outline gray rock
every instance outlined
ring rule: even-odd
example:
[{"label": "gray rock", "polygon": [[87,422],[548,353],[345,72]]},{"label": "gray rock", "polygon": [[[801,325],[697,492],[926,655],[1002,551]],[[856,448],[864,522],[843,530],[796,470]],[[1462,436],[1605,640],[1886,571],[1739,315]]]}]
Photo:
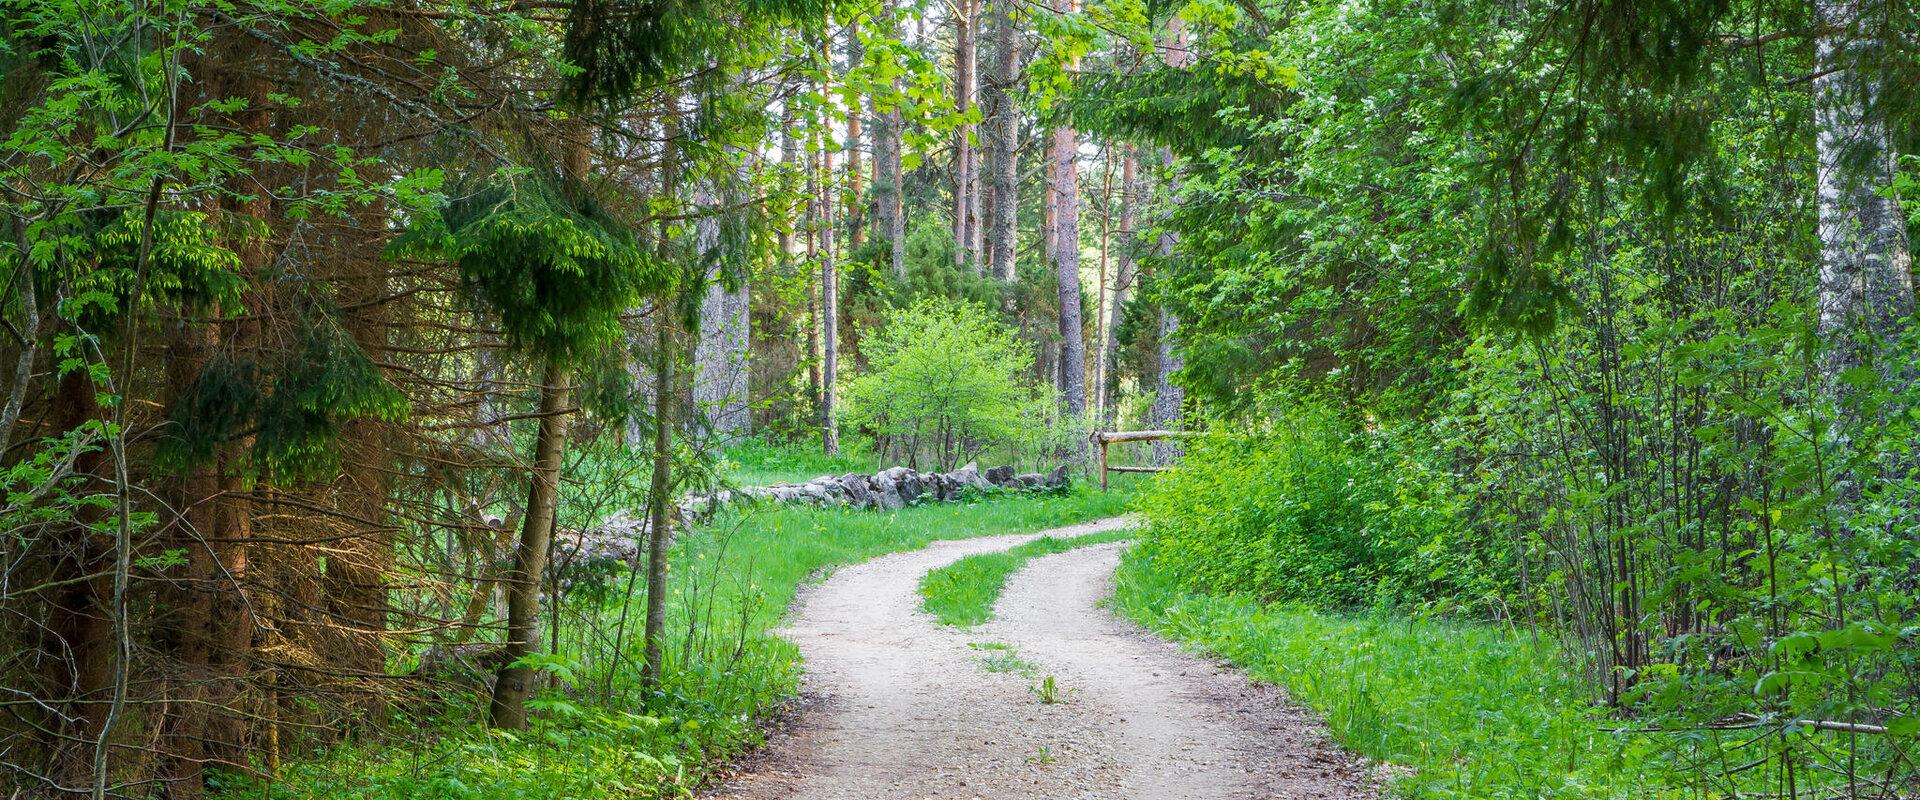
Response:
[{"label": "gray rock", "polygon": [[977,464],[969,463],[964,466],[944,476],[950,480],[959,487],[969,487],[983,490],[993,486],[979,471]]},{"label": "gray rock", "polygon": [[840,478],[838,482],[846,492],[850,504],[855,508],[867,508],[873,505],[872,487],[870,479],[866,475],[851,473]]},{"label": "gray rock", "polygon": [[875,506],[883,510],[896,510],[903,508],[905,504],[894,482],[884,474],[876,475],[871,479]]},{"label": "gray rock", "polygon": [[1067,487],[1070,481],[1069,468],[1067,464],[1061,464],[1046,476],[1044,487],[1055,489],[1062,489]]},{"label": "gray rock", "polygon": [[1027,489],[1035,488],[1043,485],[1046,477],[1038,473],[1027,473],[1015,476],[1012,480],[1014,484],[1020,488]]},{"label": "gray rock", "polygon": [[888,472],[898,471],[892,477],[895,487],[903,502],[910,504],[916,501],[925,491],[924,475],[911,469],[902,467],[897,467]]},{"label": "gray rock", "polygon": [[1010,466],[1000,466],[990,468],[984,472],[984,478],[991,486],[1004,487],[1011,485],[1015,476],[1014,468]]}]

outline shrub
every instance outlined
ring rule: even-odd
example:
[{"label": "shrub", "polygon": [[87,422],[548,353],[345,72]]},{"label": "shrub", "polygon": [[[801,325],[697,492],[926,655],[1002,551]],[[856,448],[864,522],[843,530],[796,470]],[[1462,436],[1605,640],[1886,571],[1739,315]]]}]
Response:
[{"label": "shrub", "polygon": [[1359,431],[1323,409],[1306,405],[1276,417],[1287,422],[1268,432],[1245,437],[1208,439],[1192,446],[1177,469],[1164,474],[1141,502],[1148,527],[1142,544],[1157,565],[1190,589],[1221,593],[1249,593],[1268,600],[1297,601],[1324,608],[1448,601],[1479,602],[1500,585],[1500,568],[1473,554],[1471,531],[1459,521],[1460,499],[1451,492],[1451,477],[1431,463],[1435,458],[1399,444],[1415,437]]},{"label": "shrub", "polygon": [[881,329],[867,334],[865,349],[871,367],[848,384],[848,421],[869,431],[876,438],[876,449],[898,451],[916,468],[924,461],[944,470],[998,445],[1013,449],[1028,440],[1035,424],[1051,416],[1048,402],[1024,379],[1032,364],[1031,350],[981,305],[927,298],[909,307],[889,310]]}]

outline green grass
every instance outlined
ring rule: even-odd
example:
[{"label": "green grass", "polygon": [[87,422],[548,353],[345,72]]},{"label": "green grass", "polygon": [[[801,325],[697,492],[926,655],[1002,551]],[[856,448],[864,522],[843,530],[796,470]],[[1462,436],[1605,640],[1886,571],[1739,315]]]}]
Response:
[{"label": "green grass", "polygon": [[1602,716],[1553,643],[1486,624],[1323,613],[1290,606],[1265,606],[1246,598],[1199,595],[1184,591],[1137,553],[1128,555],[1119,577],[1115,604],[1122,612],[1158,632],[1195,645],[1247,670],[1257,680],[1285,686],[1294,698],[1321,711],[1338,742],[1370,758],[1413,768],[1392,785],[1403,796],[1426,798],[1639,798],[1673,796],[1662,781],[1669,764],[1649,737],[1604,732]]},{"label": "green grass", "polygon": [[756,439],[748,439],[726,448],[721,469],[728,482],[741,486],[761,486],[805,482],[817,477],[855,472],[871,473],[880,469],[865,443],[853,440],[844,441],[841,454],[836,456],[826,456],[818,443],[772,444]]},{"label": "green grass", "polygon": [[1007,578],[1033,558],[1067,551],[1078,547],[1127,539],[1135,534],[1130,530],[1117,530],[1068,538],[1042,537],[1005,551],[970,556],[928,573],[922,578],[919,589],[923,599],[922,607],[946,625],[967,626],[980,624],[992,619],[994,606],[1005,585]]},{"label": "green grass", "polygon": [[[938,540],[1041,530],[1123,513],[1129,501],[1124,490],[1106,494],[1084,486],[1060,496],[993,496],[970,502],[921,505],[889,513],[835,509],[786,508],[727,514],[681,538],[674,549],[665,660],[668,679],[658,694],[643,698],[636,687],[643,580],[624,569],[569,589],[562,609],[558,656],[548,660],[554,686],[535,701],[538,722],[527,732],[511,734],[483,729],[485,697],[444,691],[403,704],[406,714],[389,726],[400,737],[372,745],[338,745],[322,757],[285,764],[274,783],[229,778],[220,794],[232,798],[480,800],[578,800],[690,796],[716,764],[759,741],[759,723],[796,692],[802,666],[795,647],[769,632],[781,622],[799,584],[827,569]],[[630,612],[623,633],[619,621],[624,607]]]}]

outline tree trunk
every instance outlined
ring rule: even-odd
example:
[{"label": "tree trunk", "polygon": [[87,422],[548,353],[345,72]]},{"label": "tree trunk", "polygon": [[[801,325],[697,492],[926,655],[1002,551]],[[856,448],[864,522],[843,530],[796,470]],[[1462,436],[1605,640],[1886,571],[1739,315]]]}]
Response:
[{"label": "tree trunk", "polygon": [[1905,217],[1898,201],[1888,191],[1896,174],[1897,154],[1882,104],[1882,75],[1876,70],[1888,60],[1888,43],[1883,33],[1872,30],[1881,14],[1877,0],[1819,0],[1814,4],[1821,23],[1834,32],[1817,39],[1814,89],[1818,166],[1818,230],[1822,245],[1819,296],[1819,329],[1827,344],[1825,371],[1843,405],[1851,399],[1853,384],[1840,379],[1849,370],[1870,365],[1888,385],[1882,388],[1897,392],[1912,380],[1913,367],[1895,350],[1914,310],[1911,264]]},{"label": "tree trunk", "polygon": [[673,400],[677,392],[674,382],[673,322],[665,304],[658,307],[654,325],[656,334],[654,414],[653,427],[652,470],[648,498],[647,592],[643,639],[644,662],[641,679],[641,695],[648,703],[660,687],[664,671],[663,649],[667,591],[667,556],[672,537],[671,502],[669,495],[672,489],[672,457],[671,434],[674,413]]},{"label": "tree trunk", "polygon": [[1018,203],[1017,188],[1017,112],[1011,101],[1012,84],[1018,71],[1018,44],[1012,3],[994,2],[993,6],[994,40],[994,67],[984,89],[986,137],[985,146],[993,212],[988,237],[989,262],[995,278],[1010,283],[1017,277],[1016,259]]},{"label": "tree trunk", "polygon": [[[1156,392],[1151,408],[1151,423],[1156,429],[1176,430],[1181,427],[1184,402],[1184,389],[1172,381],[1172,377],[1183,365],[1183,359],[1174,349],[1179,327],[1178,316],[1162,305],[1157,340],[1158,347]],[[1183,21],[1178,16],[1170,20],[1165,57],[1168,67],[1181,68],[1187,66],[1189,55]],[[1158,440],[1152,446],[1152,460],[1155,465],[1167,465],[1182,451],[1177,440]],[[1170,149],[1162,148],[1161,159],[1167,177],[1167,192],[1170,196],[1177,191],[1178,185],[1173,154]],[[1177,236],[1169,231],[1162,234],[1158,241],[1157,254],[1163,261],[1171,257],[1177,244]]]},{"label": "tree trunk", "polygon": [[1101,364],[1102,376],[1098,389],[1105,427],[1111,428],[1116,425],[1117,415],[1115,403],[1118,393],[1118,358],[1116,332],[1121,321],[1129,287],[1134,279],[1135,264],[1133,258],[1138,196],[1137,163],[1133,145],[1124,146],[1121,182],[1121,212],[1118,235],[1119,245],[1115,261],[1115,276],[1098,356]]},{"label": "tree trunk", "polygon": [[[954,262],[956,267],[965,267],[970,260],[977,273],[982,267],[975,242],[977,235],[977,183],[975,175],[975,158],[972,141],[973,125],[963,120],[955,134],[953,210]],[[975,6],[973,0],[958,0],[954,10],[955,40],[955,76],[954,99],[956,110],[964,117],[971,109],[975,68]]]},{"label": "tree trunk", "polygon": [[702,301],[699,334],[695,349],[693,394],[697,413],[704,414],[719,445],[735,443],[748,432],[750,366],[748,349],[750,330],[748,281],[742,275],[734,288],[728,288],[717,259],[708,254],[720,245],[720,218],[713,213],[717,206],[735,206],[738,198],[718,204],[711,190],[703,182],[694,203],[709,212],[695,221],[695,246],[712,265],[708,270]]},{"label": "tree trunk", "polygon": [[[839,274],[837,264],[838,252],[833,198],[835,181],[832,159],[823,136],[821,149],[820,193],[818,203],[821,241],[820,268],[820,311],[821,367],[819,417],[824,454],[837,456],[840,450],[835,402],[838,357],[837,312]],[[851,179],[857,180],[857,170],[850,167],[848,173]],[[849,149],[849,159],[854,158],[855,150]],[[831,85],[822,88],[831,93]]]},{"label": "tree trunk", "polygon": [[[1059,324],[1061,339],[1061,383],[1065,413],[1072,419],[1085,418],[1087,402],[1085,340],[1081,303],[1080,248],[1079,226],[1080,208],[1077,162],[1078,137],[1076,131],[1063,121],[1053,132],[1053,152],[1056,228],[1054,260],[1058,282]],[[1055,11],[1062,14],[1078,13],[1077,0],[1055,0]],[[1066,67],[1070,73],[1077,70],[1077,60]],[[1075,436],[1083,453],[1087,442]]]},{"label": "tree trunk", "polygon": [[824,262],[824,250],[821,244],[825,228],[824,223],[826,196],[821,177],[826,172],[820,160],[825,157],[824,145],[817,133],[811,139],[812,150],[806,157],[807,194],[805,227],[807,310],[807,362],[810,411],[817,416],[821,414],[822,378],[820,276],[819,266]]},{"label": "tree trunk", "polygon": [[507,581],[508,613],[506,636],[490,708],[490,724],[497,728],[524,730],[528,723],[526,703],[533,690],[533,671],[517,662],[537,649],[541,592],[552,536],[567,427],[567,411],[570,398],[571,372],[563,365],[547,364],[542,388],[540,414],[533,467],[521,537]]},{"label": "tree trunk", "polygon": [[[862,110],[856,101],[846,112],[844,145],[846,152],[847,192],[846,210],[849,252],[858,251],[864,244],[864,222],[863,171],[861,150],[862,136]],[[849,73],[858,69],[864,60],[864,45],[861,40],[859,17],[850,17],[847,28],[847,69]]]},{"label": "tree trunk", "polygon": [[[904,119],[895,102],[890,99],[886,109],[876,100],[872,105],[875,129],[873,139],[874,198],[875,214],[873,221],[874,237],[888,242],[888,267],[895,279],[903,281],[906,277],[905,256],[906,251],[904,206],[902,200],[903,165],[902,156]],[[899,35],[898,14],[896,0],[888,0],[882,7],[878,21],[887,37]],[[901,91],[898,77],[890,79],[890,92],[897,96]]]}]

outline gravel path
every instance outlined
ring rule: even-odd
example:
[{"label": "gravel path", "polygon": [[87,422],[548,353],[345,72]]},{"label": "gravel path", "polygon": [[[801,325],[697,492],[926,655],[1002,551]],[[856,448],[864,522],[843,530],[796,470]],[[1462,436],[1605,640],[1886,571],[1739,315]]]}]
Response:
[{"label": "gravel path", "polygon": [[[1373,798],[1364,765],[1329,742],[1310,714],[1287,703],[1283,695],[1179,649],[1098,607],[1108,594],[1122,544],[1098,545],[1036,559],[1009,581],[991,623],[969,631],[942,626],[919,610],[918,582],[924,573],[968,555],[1010,548],[1042,535],[1073,536],[1122,527],[1129,520],[1117,518],[1042,533],[951,541],[850,566],[803,593],[787,635],[798,644],[809,668],[801,712],[718,796],[786,800],[1055,799],[1184,800],[1263,798]],[[1007,652],[986,645],[1007,645],[1029,669],[991,671],[987,659]],[[1065,702],[1042,704],[1031,687],[1043,676],[1052,676]]]}]

